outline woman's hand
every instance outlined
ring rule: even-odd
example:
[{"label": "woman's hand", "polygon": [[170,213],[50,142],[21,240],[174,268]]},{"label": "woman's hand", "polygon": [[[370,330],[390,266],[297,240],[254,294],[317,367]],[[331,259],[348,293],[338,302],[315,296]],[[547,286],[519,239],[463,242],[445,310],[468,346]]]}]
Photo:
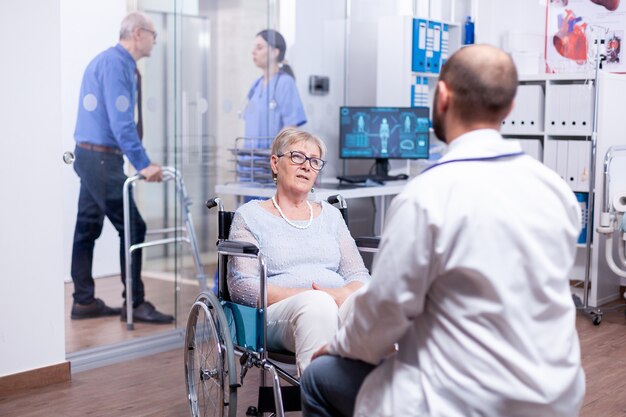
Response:
[{"label": "woman's hand", "polygon": [[311,291],[307,288],[298,288],[282,287],[271,284],[267,284],[267,305],[269,306],[299,293],[306,291]]},{"label": "woman's hand", "polygon": [[311,284],[313,289],[323,291],[330,295],[335,301],[339,308],[349,296],[364,285],[359,281],[354,281],[344,286],[336,288],[330,288],[320,287],[315,283]]},{"label": "woman's hand", "polygon": [[317,350],[312,356],[311,361],[312,361],[321,356],[330,355],[328,348],[328,343],[326,343]]}]

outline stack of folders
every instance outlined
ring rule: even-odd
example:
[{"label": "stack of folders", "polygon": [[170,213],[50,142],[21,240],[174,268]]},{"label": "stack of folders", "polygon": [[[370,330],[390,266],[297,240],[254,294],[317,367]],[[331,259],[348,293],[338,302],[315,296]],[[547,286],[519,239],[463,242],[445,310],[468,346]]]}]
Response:
[{"label": "stack of folders", "polygon": [[544,116],[544,93],[541,85],[520,85],[518,88],[513,109],[506,119],[502,123],[502,133],[507,134],[516,133],[533,134],[531,133],[543,134]]},{"label": "stack of folders", "polygon": [[412,59],[412,72],[439,73],[442,65],[448,57],[449,51],[449,26],[439,21],[429,20],[419,18],[413,20]]},{"label": "stack of folders", "polygon": [[411,87],[411,107],[429,106],[429,78],[422,76],[416,76],[414,83]]}]

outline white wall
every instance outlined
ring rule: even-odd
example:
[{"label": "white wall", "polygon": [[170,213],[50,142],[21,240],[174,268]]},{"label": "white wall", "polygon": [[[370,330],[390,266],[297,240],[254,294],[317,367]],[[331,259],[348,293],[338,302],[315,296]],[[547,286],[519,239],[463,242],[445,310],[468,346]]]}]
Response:
[{"label": "white wall", "polygon": [[0,68],[0,129],[2,140],[2,162],[0,166],[0,188],[3,194],[0,221],[0,345],[0,376],[60,363],[65,360],[64,337],[64,315],[62,270],[63,203],[66,198],[61,187],[63,166],[62,157],[60,43],[60,2],[49,0],[23,0],[0,3],[0,44],[3,55],[3,63]]},{"label": "white wall", "polygon": [[537,0],[533,1],[493,0],[478,0],[476,10],[476,41],[480,43],[489,43],[500,47],[502,37],[506,32],[519,33],[533,33],[543,35],[545,31],[546,2]]},{"label": "white wall", "polygon": [[[73,138],[79,101],[79,94],[83,73],[87,65],[97,54],[118,42],[120,23],[126,13],[126,0],[97,1],[63,0],[60,5],[61,77],[61,104],[62,138],[63,150],[74,151],[75,143]],[[62,173],[63,193],[63,252],[62,256],[63,266],[63,278],[69,282],[73,234],[75,224],[80,181],[71,166],[65,166]],[[119,273],[119,236],[107,219],[102,234],[96,243],[93,272],[94,277]]]},{"label": "white wall", "polygon": [[[328,164],[322,172],[322,178],[333,178],[341,172],[338,154],[338,146],[339,106],[344,105],[344,84],[345,6],[342,2],[330,0],[298,0],[294,8],[295,15],[288,17],[295,22],[293,38],[287,40],[288,44],[287,58],[294,70],[299,92],[303,102],[308,121],[303,128],[316,134],[324,140],[328,149]],[[308,90],[309,76],[318,75],[329,77],[329,95],[311,95]],[[286,25],[281,22],[281,28]]]}]

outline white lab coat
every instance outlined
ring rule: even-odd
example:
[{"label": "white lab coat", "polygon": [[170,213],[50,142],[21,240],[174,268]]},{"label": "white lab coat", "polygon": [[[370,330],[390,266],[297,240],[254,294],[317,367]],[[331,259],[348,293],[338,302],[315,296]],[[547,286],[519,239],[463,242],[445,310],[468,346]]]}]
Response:
[{"label": "white lab coat", "polygon": [[[575,308],[569,292],[568,274],[573,263],[580,226],[580,210],[572,191],[555,173],[526,155],[486,161],[449,163],[433,168],[413,180],[391,204],[369,287],[355,298],[355,313],[330,344],[331,353],[376,364],[388,355],[394,343],[398,342],[398,352],[386,358],[366,379],[357,398],[355,416],[404,416],[457,417],[578,416],[585,390],[578,337],[575,328]],[[464,135],[451,143],[448,154],[440,161],[489,157],[522,151],[518,142],[503,140],[496,130],[477,130]]]}]

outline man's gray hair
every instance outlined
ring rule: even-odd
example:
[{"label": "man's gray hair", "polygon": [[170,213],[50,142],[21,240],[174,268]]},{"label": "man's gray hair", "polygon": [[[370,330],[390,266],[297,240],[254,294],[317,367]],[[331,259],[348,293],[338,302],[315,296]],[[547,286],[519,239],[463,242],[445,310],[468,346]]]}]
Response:
[{"label": "man's gray hair", "polygon": [[123,20],[121,24],[120,33],[119,39],[130,39],[133,31],[137,28],[146,28],[150,19],[145,13],[137,11],[128,14]]}]

